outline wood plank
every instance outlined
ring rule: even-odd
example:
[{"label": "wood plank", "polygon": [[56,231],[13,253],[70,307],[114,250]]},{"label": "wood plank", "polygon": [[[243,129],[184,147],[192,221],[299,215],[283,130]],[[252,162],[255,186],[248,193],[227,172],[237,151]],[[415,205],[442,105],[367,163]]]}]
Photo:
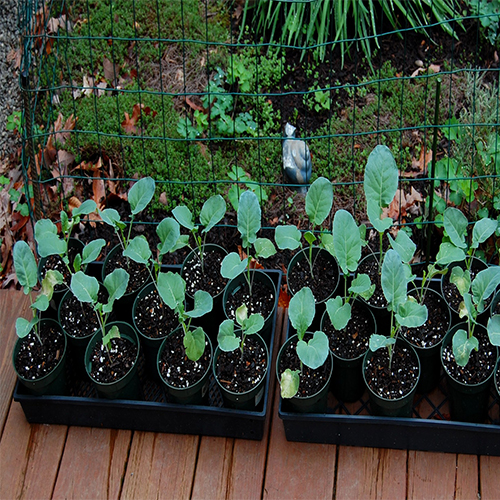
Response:
[{"label": "wood plank", "polygon": [[457,461],[457,454],[416,451],[410,451],[408,458],[408,498],[411,499],[454,499],[455,493],[455,484]]},{"label": "wood plank", "polygon": [[[474,455],[469,455],[459,454],[457,457],[456,482],[455,489],[455,500],[467,500],[480,498],[479,495],[478,457]],[[500,490],[497,487],[497,495]]]},{"label": "wood plank", "polygon": [[22,291],[8,290],[0,290],[0,320],[2,325],[0,339],[0,435],[5,424],[11,403],[11,399],[16,379],[15,372],[12,365],[12,353],[17,337],[15,333],[15,322],[18,316],[28,317],[29,309],[29,299]]},{"label": "wood plank", "polygon": [[145,432],[135,432],[132,440],[132,444],[125,475],[121,498],[125,499],[142,498],[140,499],[161,498],[189,499],[191,492],[199,440],[199,436],[194,436]]},{"label": "wood plank", "polygon": [[358,499],[406,498],[406,482],[407,450],[380,449],[361,447],[339,446],[336,492],[335,499]]},{"label": "wood plank", "polygon": [[35,424],[31,425],[26,421],[20,403],[13,403],[5,427],[0,446],[0,498],[50,498],[57,476],[60,458],[64,447],[67,429],[65,426]]},{"label": "wood plank", "polygon": [[70,427],[68,433],[67,439],[53,496],[56,499],[83,498],[119,498],[124,473],[132,435],[132,431],[79,427]]},{"label": "wood plank", "polygon": [[486,456],[481,456],[480,459],[480,495],[481,500],[495,500],[499,498],[500,492],[500,457]]}]

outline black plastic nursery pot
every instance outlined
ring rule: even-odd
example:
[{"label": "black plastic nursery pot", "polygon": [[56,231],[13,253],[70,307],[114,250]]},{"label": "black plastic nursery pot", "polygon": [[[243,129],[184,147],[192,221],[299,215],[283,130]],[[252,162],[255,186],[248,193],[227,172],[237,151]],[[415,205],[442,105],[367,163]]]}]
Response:
[{"label": "black plastic nursery pot", "polygon": [[132,400],[140,398],[140,388],[137,370],[140,351],[140,343],[136,332],[130,324],[118,321],[112,322],[106,324],[105,329],[106,333],[114,326],[119,327],[120,336],[128,340],[137,346],[137,354],[133,365],[127,373],[121,378],[111,383],[102,383],[94,380],[90,374],[91,370],[91,354],[95,346],[102,341],[102,331],[100,330],[92,337],[87,346],[84,359],[86,371],[89,378],[96,390],[99,396],[108,399],[128,399]]},{"label": "black plastic nursery pot", "polygon": [[[336,398],[346,402],[352,402],[356,401],[362,396],[365,391],[365,383],[363,378],[362,367],[364,357],[368,348],[368,346],[365,351],[353,358],[343,358],[336,353],[331,351],[333,358],[333,370],[330,388]],[[363,301],[357,301],[357,306],[364,308],[368,317],[371,319],[371,324],[367,326],[370,333],[377,333],[377,325],[373,313]],[[324,331],[324,323],[329,314],[325,311],[322,317],[321,322],[320,330]]]},{"label": "black plastic nursery pot", "polygon": [[500,401],[500,358],[499,358],[495,367],[494,376],[494,388],[497,396]]},{"label": "black plastic nursery pot", "polygon": [[18,338],[14,346],[12,358],[13,364],[18,380],[26,389],[28,393],[36,396],[53,395],[61,395],[65,394],[66,386],[66,376],[65,369],[67,353],[67,339],[58,323],[54,320],[50,318],[45,318],[40,320],[38,327],[45,325],[50,325],[58,331],[59,331],[64,340],[64,348],[59,361],[55,367],[48,373],[44,376],[34,380],[25,378],[20,375],[15,368],[16,364],[15,361],[20,350],[23,339]]},{"label": "black plastic nursery pot", "polygon": [[[253,269],[250,272],[250,281],[253,283],[260,283],[274,296],[274,305],[271,311],[264,319],[264,327],[259,333],[269,346],[273,324],[273,320],[276,311],[278,300],[278,296],[277,289],[275,284],[267,272]],[[236,295],[241,289],[248,289],[248,285],[246,275],[246,271],[231,280],[227,284],[223,294],[223,306],[225,317],[229,319],[234,319],[234,317],[230,317],[228,310],[228,299]],[[222,320],[216,320],[217,329]]]},{"label": "black plastic nursery pot", "polygon": [[[445,372],[450,402],[450,412],[452,420],[458,420],[463,422],[480,423],[485,422],[488,412],[488,408],[490,396],[490,389],[494,375],[495,370],[493,367],[490,374],[483,382],[472,384],[466,384],[453,377],[448,371],[446,366],[443,362],[444,373]],[[441,349],[441,357],[442,359],[444,349],[451,344],[454,335],[458,329],[463,329],[467,331],[467,325],[464,323],[459,323],[450,329],[443,341]],[[495,346],[491,346],[496,353],[496,358],[498,358],[498,348]],[[476,330],[485,330],[482,325],[476,325]]]},{"label": "black plastic nursery pot", "polygon": [[[320,324],[321,318],[325,310],[325,303],[329,298],[333,297],[338,287],[341,278],[341,274],[336,259],[327,251],[318,247],[312,247],[312,261],[314,262],[319,254],[326,260],[334,278],[332,280],[322,284],[321,289],[322,297],[319,297],[317,292],[313,289],[313,283],[309,285],[315,297],[316,307],[316,313],[312,324],[309,330],[314,331],[318,329]],[[290,261],[287,268],[287,275],[288,291],[292,296],[301,289],[305,285],[299,284],[295,284],[293,278],[293,272],[297,265],[305,266],[301,274],[308,273],[310,268],[308,262],[309,248],[304,248],[295,254]],[[325,274],[324,270],[318,274]]]},{"label": "black plastic nursery pot", "polygon": [[214,356],[212,366],[213,373],[215,380],[219,387],[225,405],[229,408],[234,408],[244,410],[255,410],[264,396],[266,378],[269,376],[270,368],[270,364],[269,351],[266,343],[259,334],[253,334],[252,338],[257,340],[260,345],[264,348],[266,355],[267,365],[265,373],[258,383],[251,389],[245,392],[238,393],[229,390],[222,384],[217,375],[217,365],[219,357],[221,353],[220,347],[217,347]]},{"label": "black plastic nursery pot", "polygon": [[[283,405],[287,406],[292,411],[299,413],[320,413],[326,411],[328,394],[333,370],[333,358],[330,351],[326,362],[324,363],[330,362],[330,368],[328,377],[324,385],[316,393],[306,397],[300,397],[297,395],[289,399],[281,399]],[[297,341],[297,333],[289,337],[281,347],[278,353],[276,364],[276,372],[277,380],[280,381],[280,375],[279,370],[280,362],[284,352],[290,343]],[[309,334],[306,331],[306,336]]]}]

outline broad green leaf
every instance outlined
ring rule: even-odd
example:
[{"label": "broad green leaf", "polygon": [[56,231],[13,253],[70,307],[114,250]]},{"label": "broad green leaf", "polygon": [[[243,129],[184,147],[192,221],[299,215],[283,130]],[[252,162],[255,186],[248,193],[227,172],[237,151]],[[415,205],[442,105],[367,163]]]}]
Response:
[{"label": "broad green leaf", "polygon": [[462,296],[470,290],[471,282],[471,278],[469,270],[464,270],[458,266],[452,268],[450,276],[450,282],[456,285],[459,291]]},{"label": "broad green leaf", "polygon": [[71,290],[77,299],[81,302],[89,303],[93,304],[97,302],[98,298],[99,284],[98,280],[95,277],[89,276],[80,271],[72,275],[70,285]]},{"label": "broad green leaf", "polygon": [[305,333],[313,321],[315,314],[315,300],[312,292],[309,287],[303,287],[299,292],[292,297],[289,303],[289,318],[292,325],[294,327],[298,334],[299,339],[302,339]]},{"label": "broad green leaf", "polygon": [[120,299],[126,292],[129,280],[129,274],[125,269],[117,268],[111,273],[106,276],[104,280],[104,285],[109,294],[108,300],[108,304],[113,304],[115,300]]},{"label": "broad green leaf", "polygon": [[281,374],[280,385],[280,389],[281,397],[285,399],[289,399],[294,397],[297,393],[299,388],[300,382],[299,370],[292,371],[291,369],[287,369]]},{"label": "broad green leaf", "polygon": [[205,334],[202,328],[200,326],[194,330],[190,329],[186,331],[183,341],[187,356],[190,360],[194,361],[198,361],[204,353],[205,347]]},{"label": "broad green leaf", "polygon": [[487,218],[484,218],[477,221],[474,225],[472,237],[472,241],[471,248],[478,248],[479,244],[485,242],[496,230],[498,226],[498,222],[495,220]]},{"label": "broad green leaf", "polygon": [[227,208],[225,200],[223,199],[221,195],[214,195],[205,202],[202,208],[200,215],[200,219],[201,223],[204,227],[203,232],[207,232],[215,226],[224,217]]},{"label": "broad green leaf", "polygon": [[320,331],[316,331],[311,339],[307,343],[303,340],[298,340],[296,350],[299,358],[305,365],[312,369],[316,369],[323,365],[327,358],[329,353],[329,345],[328,338],[324,332]]},{"label": "broad green leaf", "polygon": [[183,304],[185,297],[185,292],[186,284],[182,277],[177,273],[173,273],[170,271],[166,273],[159,273],[157,283],[157,289],[162,299],[169,308],[173,310],[178,309]]},{"label": "broad green leaf", "polygon": [[229,352],[233,351],[239,347],[240,343],[240,339],[235,335],[234,330],[234,322],[231,320],[225,320],[220,324],[217,339],[218,344],[220,349],[225,352]]},{"label": "broad green leaf", "polygon": [[136,182],[131,188],[128,193],[128,199],[131,209],[132,215],[135,215],[143,211],[150,202],[154,195],[155,191],[155,184],[154,180],[150,177],[145,177]]},{"label": "broad green leaf", "polygon": [[88,264],[96,260],[99,256],[103,247],[105,246],[106,242],[104,239],[98,239],[90,242],[85,246],[82,252],[82,265]]},{"label": "broad green leaf", "polygon": [[119,213],[114,209],[106,209],[102,210],[98,210],[98,212],[102,220],[107,224],[115,228],[118,227],[118,223],[122,221],[121,220]]},{"label": "broad green leaf", "polygon": [[375,202],[368,200],[367,205],[367,214],[370,221],[372,225],[379,233],[383,233],[390,228],[393,224],[393,220],[389,217],[382,219],[381,220],[382,210]]},{"label": "broad green leaf", "polygon": [[443,214],[443,219],[444,227],[451,241],[456,247],[464,249],[467,246],[465,241],[467,230],[468,221],[464,214],[459,210],[453,207],[448,207]]},{"label": "broad green leaf", "polygon": [[301,246],[301,232],[294,226],[289,225],[287,226],[280,226],[276,227],[275,232],[275,240],[278,247],[281,250],[287,249],[294,250]]},{"label": "broad green leaf", "polygon": [[495,315],[488,319],[487,330],[490,342],[490,343],[496,346],[500,346],[500,315]]},{"label": "broad green leaf", "polygon": [[243,325],[243,330],[246,335],[252,335],[257,333],[262,330],[264,326],[265,320],[264,322],[264,317],[260,314],[251,314],[245,321]]},{"label": "broad green leaf", "polygon": [[221,264],[221,274],[224,278],[228,279],[232,279],[240,274],[245,271],[248,262],[248,258],[243,259],[245,260],[240,260],[240,256],[235,252],[232,252],[225,256]]},{"label": "broad green leaf", "polygon": [[157,227],[156,231],[160,241],[158,245],[158,249],[160,254],[160,257],[167,253],[171,251],[177,243],[180,237],[180,227],[178,222],[173,218],[169,217],[162,220]]},{"label": "broad green leaf", "polygon": [[306,231],[304,234],[304,238],[306,241],[310,246],[313,245],[314,242],[316,242],[317,238],[314,233],[310,231]]},{"label": "broad green leaf", "polygon": [[174,208],[172,212],[175,218],[179,224],[191,231],[193,230],[195,226],[193,220],[193,215],[187,206],[183,205],[179,205]]},{"label": "broad green leaf", "polygon": [[174,252],[177,250],[189,245],[189,235],[180,235],[180,236],[177,241],[173,248],[170,249],[170,252]]},{"label": "broad green leaf", "polygon": [[102,343],[107,349],[111,349],[111,340],[114,339],[121,338],[120,332],[118,327],[117,325],[113,325],[109,330],[106,335],[104,335],[102,339]]},{"label": "broad green leaf", "polygon": [[85,201],[80,205],[80,206],[73,209],[72,212],[72,217],[80,216],[83,215],[87,215],[96,211],[97,207],[97,206],[94,200],[89,199]]},{"label": "broad green leaf", "polygon": [[213,306],[213,298],[207,291],[197,290],[194,295],[194,309],[186,313],[187,316],[193,318],[198,318],[206,314],[212,310]]},{"label": "broad green leaf", "polygon": [[353,280],[348,290],[350,293],[359,294],[364,294],[368,292],[372,288],[372,284],[370,278],[367,274],[358,274]]},{"label": "broad green leaf", "polygon": [[67,213],[63,210],[60,212],[61,228],[63,233],[65,234],[69,234],[73,226],[73,224],[70,225],[69,220]]},{"label": "broad green leaf", "polygon": [[369,349],[373,352],[381,348],[385,348],[391,345],[395,344],[396,340],[395,338],[388,337],[378,334],[371,334],[369,341]]},{"label": "broad green leaf", "polygon": [[416,245],[410,238],[405,231],[399,231],[395,239],[392,238],[390,234],[387,234],[392,248],[397,251],[401,258],[404,263],[409,263],[412,259],[416,250]]},{"label": "broad green leaf", "polygon": [[47,257],[51,255],[62,255],[66,253],[67,249],[67,244],[65,240],[60,238],[57,233],[57,226],[51,221],[47,219],[41,219],[35,223],[35,239],[37,243],[37,248],[38,254],[42,257]]},{"label": "broad green leaf", "polygon": [[323,177],[319,177],[310,186],[306,196],[306,202],[305,209],[310,221],[313,226],[320,226],[329,215],[333,204],[333,190],[332,183],[327,179]]},{"label": "broad green leaf", "polygon": [[326,302],[326,309],[332,324],[336,330],[341,330],[345,328],[351,318],[351,305],[348,303],[343,303],[342,297],[338,296],[336,298],[330,299]]},{"label": "broad green leaf", "polygon": [[247,248],[256,241],[257,237],[256,235],[261,227],[261,209],[256,195],[252,191],[248,190],[243,192],[240,198],[237,216],[237,220],[238,230],[242,237],[242,244],[244,248]]},{"label": "broad green leaf", "polygon": [[59,271],[55,270],[48,270],[41,283],[42,287],[41,293],[46,296],[49,302],[52,298],[55,286],[64,283],[64,277]]},{"label": "broad green leaf", "polygon": [[384,295],[389,304],[390,310],[396,311],[400,304],[404,303],[406,301],[407,293],[407,277],[404,266],[398,253],[395,250],[391,249],[386,252],[382,266],[381,279],[381,283]]},{"label": "broad green leaf", "polygon": [[[379,208],[387,207],[392,201],[396,193],[398,185],[398,171],[396,163],[390,149],[383,145],[377,145],[369,155],[365,169],[364,178],[364,190],[367,203]],[[374,225],[371,217],[369,216],[370,222]],[[380,219],[380,214],[376,217]]]},{"label": "broad green leaf", "polygon": [[15,243],[13,251],[13,257],[15,272],[20,285],[23,286],[24,292],[26,295],[35,287],[38,281],[38,274],[36,260],[28,244],[25,241],[21,240]]},{"label": "broad green leaf", "polygon": [[466,331],[460,328],[454,335],[452,341],[452,348],[456,363],[462,367],[466,366],[469,360],[470,354],[473,349],[477,350],[479,345],[478,340],[474,337],[469,338]]},{"label": "broad green leaf", "polygon": [[475,322],[477,315],[477,311],[472,302],[472,297],[470,293],[463,293],[463,301],[460,303],[458,312],[460,318],[467,318],[469,322]]},{"label": "broad green leaf", "polygon": [[328,253],[334,257],[335,257],[335,252],[333,235],[331,233],[323,232],[322,232],[320,237],[321,241],[320,246],[325,249]]},{"label": "broad green leaf", "polygon": [[150,249],[149,244],[145,236],[141,235],[133,238],[129,243],[126,248],[123,252],[123,256],[128,258],[139,264],[147,265],[152,256],[152,253]]},{"label": "broad green leaf", "polygon": [[481,313],[484,309],[484,303],[492,294],[500,283],[500,268],[497,266],[491,266],[479,272],[476,276],[472,283],[472,293],[474,302],[478,307],[478,312]]},{"label": "broad green leaf", "polygon": [[447,242],[443,242],[440,246],[438,253],[436,257],[436,265],[445,266],[451,263],[463,261],[465,259],[466,255],[463,249],[457,247],[451,243]]},{"label": "broad green leaf", "polygon": [[266,259],[276,254],[276,249],[272,241],[267,238],[257,238],[254,243],[255,255],[256,258],[262,258]]},{"label": "broad green leaf", "polygon": [[351,214],[345,210],[338,210],[335,214],[333,222],[333,241],[334,253],[340,267],[345,275],[349,275],[349,271],[356,272],[361,255],[361,240],[358,228]]},{"label": "broad green leaf", "polygon": [[248,309],[246,305],[247,304],[243,304],[237,308],[235,313],[236,321],[238,325],[243,326],[248,317]]},{"label": "broad green leaf", "polygon": [[15,326],[16,328],[16,333],[19,338],[23,338],[27,336],[38,322],[38,318],[34,318],[30,321],[20,317],[21,318],[17,318]]},{"label": "broad green leaf", "polygon": [[36,297],[36,298],[34,302],[31,307],[37,310],[42,312],[47,310],[50,304],[49,299],[46,295],[42,294],[41,294]]},{"label": "broad green leaf", "polygon": [[415,328],[421,326],[426,322],[428,314],[427,307],[412,300],[408,300],[399,306],[395,317],[398,323],[402,326],[409,328]]}]

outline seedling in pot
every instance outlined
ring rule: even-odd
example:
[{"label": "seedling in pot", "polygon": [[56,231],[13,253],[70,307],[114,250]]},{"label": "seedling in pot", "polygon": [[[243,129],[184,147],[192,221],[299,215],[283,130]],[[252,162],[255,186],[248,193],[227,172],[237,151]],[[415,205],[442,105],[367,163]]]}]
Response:
[{"label": "seedling in pot", "polygon": [[[332,235],[322,231],[319,241],[314,232],[319,229],[330,213],[333,203],[333,188],[331,182],[324,177],[320,177],[311,184],[307,193],[305,209],[311,225],[311,229],[304,233],[304,239],[308,245],[309,251],[307,257],[310,268],[311,277],[314,278],[313,269],[314,264],[313,259],[313,244],[316,243],[319,247],[327,250],[333,254],[332,245]],[[302,234],[296,226],[290,225],[276,227],[275,240],[279,249],[284,250],[284,249],[295,250],[302,247]]]},{"label": "seedling in pot", "polygon": [[373,352],[381,348],[387,348],[389,356],[389,369],[391,369],[393,351],[393,347],[396,342],[398,333],[402,327],[415,328],[424,324],[427,319],[427,307],[417,302],[412,296],[408,296],[407,289],[407,285],[413,278],[406,264],[402,262],[400,255],[393,249],[389,249],[386,253],[382,264],[381,279],[381,284],[383,292],[388,304],[388,309],[390,312],[390,334],[388,337],[380,334],[372,334],[369,341],[369,348]]},{"label": "seedling in pot", "polygon": [[[257,238],[257,234],[261,227],[261,210],[256,194],[249,190],[243,192],[240,198],[237,214],[238,231],[240,232],[242,239],[242,245],[245,250],[247,257],[242,260],[237,252],[232,252],[225,256],[221,265],[221,273],[224,278],[228,279],[232,279],[244,272],[249,288],[250,296],[252,293],[252,283],[250,270],[252,259],[267,258],[275,254],[276,250],[272,242],[266,238]],[[253,247],[253,255],[250,254]]]},{"label": "seedling in pot", "polygon": [[315,300],[312,292],[309,287],[304,287],[291,298],[289,305],[289,318],[292,325],[297,332],[298,339],[296,351],[300,361],[301,370],[295,370],[287,369],[282,373],[280,382],[281,390],[281,396],[284,398],[292,398],[298,393],[300,382],[300,377],[304,365],[314,370],[318,368],[324,364],[329,354],[329,345],[328,338],[324,332],[320,331],[316,331],[307,343],[304,339],[305,333],[312,323],[315,315]]},{"label": "seedling in pot", "polygon": [[199,360],[205,351],[205,333],[202,327],[198,327],[194,330],[190,329],[191,319],[201,317],[210,312],[213,307],[213,299],[209,293],[199,289],[194,295],[194,308],[190,311],[185,310],[186,283],[180,275],[169,271],[166,273],[160,273],[158,277],[157,287],[161,298],[169,308],[175,311],[183,331],[183,343],[186,355],[189,359],[195,362]]},{"label": "seedling in pot", "polygon": [[236,311],[236,321],[241,330],[241,337],[236,336],[234,331],[235,325],[233,320],[224,320],[219,327],[219,332],[217,337],[219,348],[225,352],[231,352],[238,348],[240,349],[242,357],[244,356],[245,339],[249,335],[255,334],[262,330],[264,323],[264,317],[260,314],[252,314],[248,317],[248,307],[243,303]]},{"label": "seedling in pot", "polygon": [[63,283],[63,276],[59,271],[53,270],[48,270],[42,281],[41,289],[33,302],[32,292],[33,292],[38,283],[38,274],[36,261],[32,251],[26,242],[21,240],[14,245],[13,253],[13,257],[15,272],[19,283],[23,288],[24,293],[29,296],[31,302],[30,306],[33,312],[31,320],[20,317],[16,319],[16,332],[19,338],[25,338],[32,330],[40,343],[42,343],[40,337],[38,329],[39,317],[39,313],[47,310],[54,291],[54,285]]},{"label": "seedling in pot", "polygon": [[215,195],[204,202],[200,215],[200,222],[203,227],[202,232],[203,236],[198,234],[199,228],[194,224],[193,215],[187,206],[182,205],[174,208],[172,212],[178,223],[190,231],[196,244],[197,254],[201,263],[202,274],[204,271],[204,265],[203,246],[205,245],[208,232],[218,223],[222,220],[226,212],[226,201],[219,195]]},{"label": "seedling in pot", "polygon": [[101,330],[103,337],[102,341],[109,355],[112,339],[121,337],[117,325],[113,326],[107,334],[105,334],[105,327],[110,314],[113,309],[114,302],[122,297],[125,293],[128,285],[129,275],[124,269],[118,268],[104,278],[104,286],[108,292],[108,302],[104,304],[98,301],[99,283],[96,278],[79,271],[72,276],[70,286],[73,293],[80,302],[90,303],[96,314]]},{"label": "seedling in pot", "polygon": [[[477,317],[485,310],[485,302],[492,294],[500,283],[500,268],[496,266],[492,266],[479,272],[472,281],[470,271],[457,266],[452,269],[450,277],[450,282],[456,285],[464,301],[460,305],[459,314],[461,318],[465,318],[468,332],[460,328],[454,335],[452,341],[453,353],[457,364],[462,367],[467,365],[471,353],[473,349],[477,351],[480,344],[474,334],[475,327],[477,324]],[[490,341],[493,345],[500,346],[500,317],[494,316],[489,319],[487,326],[487,330]]]},{"label": "seedling in pot", "polygon": [[340,210],[335,213],[333,224],[333,253],[344,275],[344,293],[343,297],[338,296],[330,299],[326,302],[326,308],[332,324],[335,329],[342,330],[349,322],[351,318],[351,302],[360,296],[367,300],[371,297],[375,289],[375,285],[371,283],[369,275],[363,274],[359,274],[353,280],[348,290],[347,287],[347,278],[350,273],[356,273],[361,256],[361,251],[363,243],[363,238],[366,228],[362,226],[358,228],[354,219],[350,213],[344,210]]}]

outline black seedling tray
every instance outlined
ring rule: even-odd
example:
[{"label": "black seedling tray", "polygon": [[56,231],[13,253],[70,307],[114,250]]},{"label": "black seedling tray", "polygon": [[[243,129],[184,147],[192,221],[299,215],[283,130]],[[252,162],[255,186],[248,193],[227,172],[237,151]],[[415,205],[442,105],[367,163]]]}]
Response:
[{"label": "black seedling tray", "polygon": [[[269,396],[270,379],[274,376],[271,359],[265,385],[264,395],[256,411],[240,410],[225,408],[217,385],[211,371],[208,404],[203,406],[174,404],[168,401],[168,397],[159,383],[148,378],[141,355],[138,369],[141,382],[142,392],[142,400],[108,400],[99,398],[90,381],[77,379],[70,369],[71,363],[67,363],[68,396],[37,396],[29,395],[23,386],[17,382],[14,393],[14,400],[20,402],[28,422],[38,423],[139,430],[146,431],[217,436],[258,440],[262,439],[264,432],[265,418],[271,403]],[[282,271],[266,270],[276,286],[277,292],[276,301],[277,305],[281,281]],[[273,350],[276,325],[277,306],[276,308],[269,350],[271,358]]]}]

